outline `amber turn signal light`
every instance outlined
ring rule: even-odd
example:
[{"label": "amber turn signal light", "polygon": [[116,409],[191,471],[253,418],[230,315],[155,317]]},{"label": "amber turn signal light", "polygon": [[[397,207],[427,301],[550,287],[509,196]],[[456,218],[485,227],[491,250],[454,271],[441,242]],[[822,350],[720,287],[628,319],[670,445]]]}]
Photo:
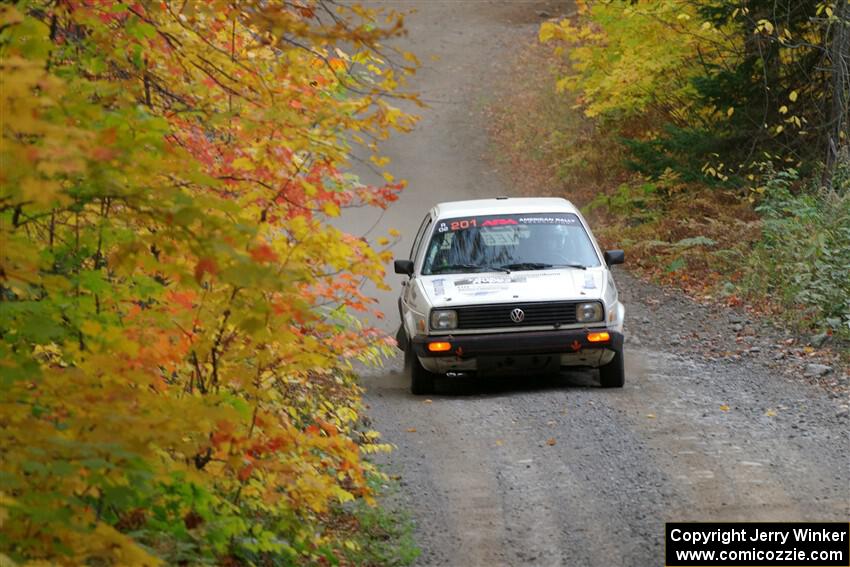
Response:
[{"label": "amber turn signal light", "polygon": [[451,350],[451,344],[448,342],[433,342],[428,344],[428,350],[432,352],[445,352]]},{"label": "amber turn signal light", "polygon": [[588,342],[605,342],[609,340],[610,336],[608,332],[591,332],[593,333],[588,333],[587,338]]}]

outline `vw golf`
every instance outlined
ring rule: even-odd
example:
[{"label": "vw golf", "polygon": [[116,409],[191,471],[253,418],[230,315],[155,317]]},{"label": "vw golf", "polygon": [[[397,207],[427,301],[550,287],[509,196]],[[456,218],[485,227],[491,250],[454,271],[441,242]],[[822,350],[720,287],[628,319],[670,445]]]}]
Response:
[{"label": "vw golf", "polygon": [[429,211],[419,227],[408,259],[396,259],[394,272],[408,276],[399,299],[401,323],[396,339],[405,356],[405,367],[414,395],[432,392],[437,376],[471,373],[493,375],[523,372],[557,372],[562,366],[598,368],[602,387],[624,386],[623,333],[624,306],[620,303],[610,266],[624,262],[623,250],[601,251],[581,214],[568,200],[557,198],[502,198],[440,203]]}]

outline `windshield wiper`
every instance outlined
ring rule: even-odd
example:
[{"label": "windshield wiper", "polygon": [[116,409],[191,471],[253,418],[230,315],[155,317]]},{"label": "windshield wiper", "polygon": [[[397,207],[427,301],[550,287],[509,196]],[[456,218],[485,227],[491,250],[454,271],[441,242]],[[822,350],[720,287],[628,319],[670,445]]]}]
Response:
[{"label": "windshield wiper", "polygon": [[448,271],[466,270],[471,271],[500,271],[509,273],[509,269],[504,267],[492,266],[484,266],[473,264],[449,264],[432,268],[431,273],[434,274],[442,273]]},{"label": "windshield wiper", "polygon": [[505,264],[500,267],[509,270],[539,270],[553,268],[569,268],[586,270],[587,266],[580,264],[554,264],[538,262],[521,262],[517,263]]}]

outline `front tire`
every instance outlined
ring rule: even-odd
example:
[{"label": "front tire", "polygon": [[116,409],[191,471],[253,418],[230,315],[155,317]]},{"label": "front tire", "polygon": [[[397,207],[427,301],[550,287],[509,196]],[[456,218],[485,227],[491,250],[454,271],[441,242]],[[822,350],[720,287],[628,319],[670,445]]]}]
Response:
[{"label": "front tire", "polygon": [[623,350],[622,347],[615,351],[615,356],[609,363],[599,368],[600,374],[600,383],[603,388],[623,388],[625,379],[624,370],[624,361]]},{"label": "front tire", "polygon": [[404,353],[404,358],[405,374],[410,378],[411,388],[411,393],[415,395],[426,395],[434,392],[435,388],[435,380],[437,375],[426,370],[419,361],[410,343],[407,343]]}]

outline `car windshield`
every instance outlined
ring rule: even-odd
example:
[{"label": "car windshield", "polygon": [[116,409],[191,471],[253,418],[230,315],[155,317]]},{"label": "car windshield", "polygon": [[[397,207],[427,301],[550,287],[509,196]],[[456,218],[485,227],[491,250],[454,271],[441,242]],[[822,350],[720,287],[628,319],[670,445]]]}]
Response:
[{"label": "car windshield", "polygon": [[423,275],[493,271],[533,270],[560,267],[582,269],[601,265],[599,259],[587,233],[576,215],[569,213],[531,214],[476,216],[460,218],[442,219],[436,223],[434,234],[427,248],[422,271]]}]

